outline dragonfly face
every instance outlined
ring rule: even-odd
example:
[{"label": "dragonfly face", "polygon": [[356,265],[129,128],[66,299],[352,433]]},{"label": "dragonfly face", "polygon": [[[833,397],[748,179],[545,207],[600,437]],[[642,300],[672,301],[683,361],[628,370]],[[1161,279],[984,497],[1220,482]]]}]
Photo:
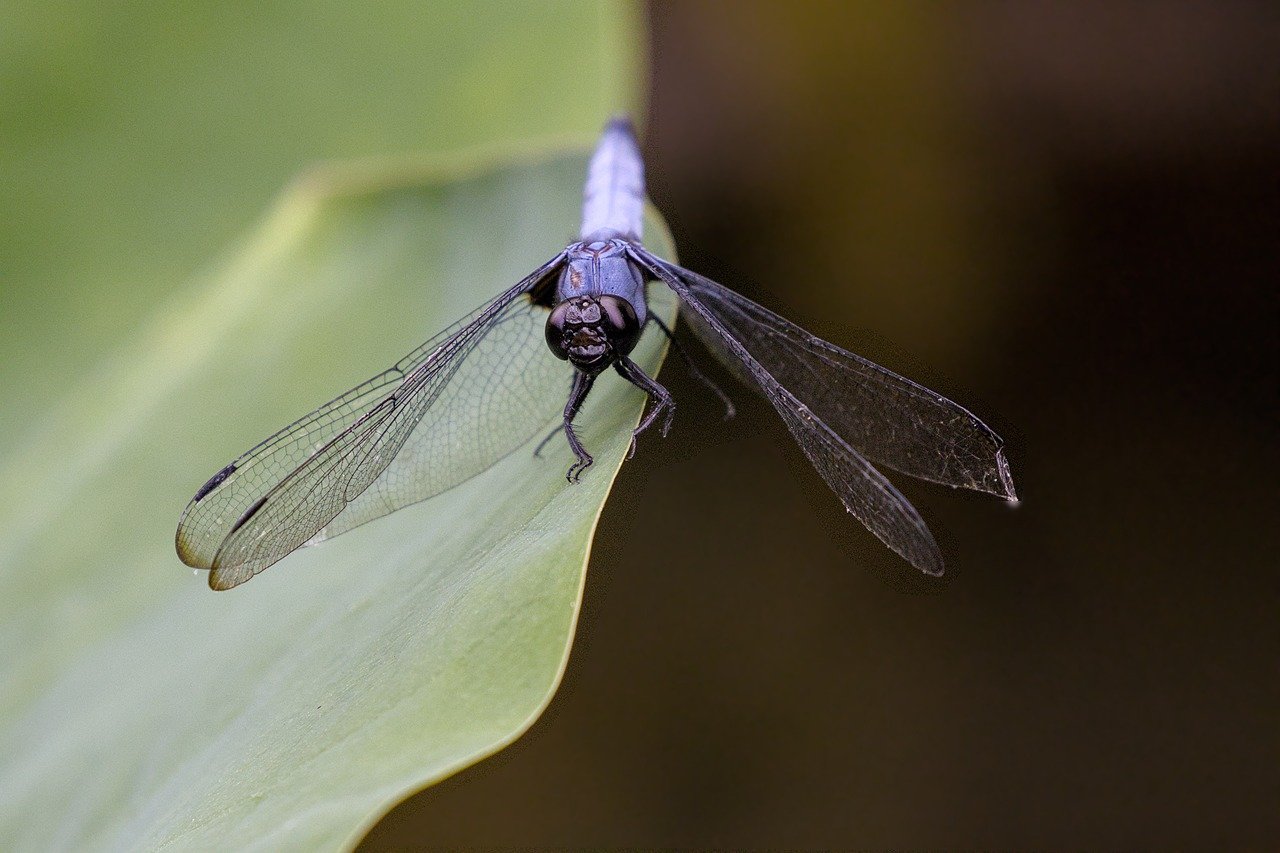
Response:
[{"label": "dragonfly face", "polygon": [[[661,417],[664,436],[676,407],[669,393],[628,357],[650,323],[671,338],[671,330],[647,311],[645,286],[670,287],[703,344],[772,404],[812,464],[850,512],[897,554],[928,575],[943,572],[942,554],[918,513],[872,463],[921,479],[1017,499],[1000,438],[970,412],[938,394],[813,335],[724,286],[647,252],[642,243],[644,193],[643,166],[630,122],[616,119],[607,126],[588,167],[580,240],[393,366],[276,433],[223,468],[198,489],[179,522],[175,545],[184,563],[211,570],[209,586],[222,590],[238,585],[305,544],[335,536],[409,504],[427,499],[473,477],[548,428],[570,377],[569,397],[547,442],[562,430],[576,459],[567,476],[573,483],[593,461],[572,425],[594,382],[608,367],[649,396],[650,407],[633,435],[637,436]],[[556,372],[543,344],[572,367],[572,377]]]},{"label": "dragonfly face", "polygon": [[597,297],[573,297],[558,304],[549,315],[546,326],[546,338],[551,351],[560,359],[569,361],[578,370],[594,375],[613,364],[618,358],[627,356],[639,340],[641,328],[634,309],[626,300],[610,295]]},{"label": "dragonfly face", "polygon": [[594,376],[633,351],[648,318],[644,296],[645,276],[627,255],[626,242],[619,238],[574,244],[566,250],[567,259],[556,289],[557,303],[546,320],[546,338],[548,345],[557,358],[568,361],[578,370]]}]

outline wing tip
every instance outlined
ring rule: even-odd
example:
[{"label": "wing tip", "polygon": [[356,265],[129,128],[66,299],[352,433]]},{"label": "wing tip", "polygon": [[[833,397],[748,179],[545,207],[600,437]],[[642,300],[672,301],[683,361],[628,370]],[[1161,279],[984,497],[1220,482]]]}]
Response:
[{"label": "wing tip", "polygon": [[1012,504],[1017,505],[1020,501],[1015,489],[1008,461],[1004,449],[1000,448],[996,453],[996,468],[1001,490],[996,494]]},{"label": "wing tip", "polygon": [[929,548],[925,553],[912,555],[903,554],[910,564],[927,576],[936,578],[945,575],[945,563],[941,551],[929,531]]},{"label": "wing tip", "polygon": [[184,539],[181,525],[175,535],[175,548],[177,555],[182,563],[191,568],[206,570],[210,569],[211,565],[206,561],[201,559]]},{"label": "wing tip", "polygon": [[256,575],[256,571],[245,572],[242,565],[232,567],[216,566],[210,571],[208,579],[208,587],[214,591],[224,591],[229,590],[244,583]]},{"label": "wing tip", "polygon": [[945,575],[945,561],[932,533],[919,517],[914,508],[902,498],[903,503],[918,522],[917,529],[921,536],[918,542],[907,544],[894,542],[882,531],[875,528],[845,502],[845,510],[856,519],[883,544],[913,568],[928,576],[936,578]]}]

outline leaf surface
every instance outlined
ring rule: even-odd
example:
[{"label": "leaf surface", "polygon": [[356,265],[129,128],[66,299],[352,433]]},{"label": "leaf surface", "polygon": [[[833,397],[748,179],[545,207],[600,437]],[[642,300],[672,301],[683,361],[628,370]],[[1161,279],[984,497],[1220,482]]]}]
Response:
[{"label": "leaf surface", "polygon": [[[551,699],[569,653],[594,525],[642,408],[641,393],[611,374],[602,377],[577,423],[597,462],[576,487],[564,482],[571,455],[561,439],[535,459],[532,442],[455,489],[296,554],[231,593],[214,593],[172,553],[173,526],[188,498],[210,474],[265,434],[381,369],[554,254],[575,232],[586,156],[580,152],[442,169],[330,169],[298,182],[240,254],[158,312],[116,356],[88,370],[18,452],[0,460],[0,582],[0,637],[6,650],[0,680],[0,845],[7,849],[312,848],[352,845],[376,817],[412,792],[494,752],[523,732]],[[659,365],[664,341],[650,329],[635,356],[651,374]],[[666,288],[652,287],[653,308],[670,323],[676,307]],[[652,248],[670,256],[661,222],[650,222]]]}]

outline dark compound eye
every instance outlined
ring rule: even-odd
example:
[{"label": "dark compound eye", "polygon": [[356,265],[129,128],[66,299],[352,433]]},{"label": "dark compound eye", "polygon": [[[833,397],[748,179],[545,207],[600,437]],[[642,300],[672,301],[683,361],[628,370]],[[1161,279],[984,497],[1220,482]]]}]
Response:
[{"label": "dark compound eye", "polygon": [[554,355],[561,360],[568,360],[568,351],[564,347],[567,316],[571,306],[568,301],[557,304],[548,317],[545,328],[545,335],[548,346]]},{"label": "dark compound eye", "polygon": [[629,354],[639,340],[641,330],[635,311],[631,304],[624,299],[609,294],[599,297],[599,302],[602,312],[601,325],[616,354],[623,356]]}]

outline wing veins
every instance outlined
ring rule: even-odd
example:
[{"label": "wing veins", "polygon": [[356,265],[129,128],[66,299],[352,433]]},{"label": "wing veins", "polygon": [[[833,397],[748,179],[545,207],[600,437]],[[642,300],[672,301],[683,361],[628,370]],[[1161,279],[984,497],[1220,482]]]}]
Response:
[{"label": "wing veins", "polygon": [[819,473],[841,500],[847,510],[892,550],[925,573],[937,575],[943,572],[943,559],[935,540],[917,511],[875,467],[814,412],[776,379],[698,296],[684,277],[697,275],[655,257],[645,250],[632,247],[633,257],[672,289],[686,307],[695,312],[751,374]]},{"label": "wing veins", "polygon": [[[303,542],[284,547],[277,542],[301,529],[291,515],[303,513],[302,527],[315,523],[318,530],[370,485],[395,457],[399,449],[473,347],[505,313],[514,301],[541,283],[559,267],[564,257],[563,251],[473,314],[425,342],[397,363],[299,419],[237,457],[232,473],[190,502],[179,524],[177,539],[180,557],[193,566],[212,569],[211,586],[217,574],[233,574],[236,566],[255,561],[260,563],[247,576],[226,578],[232,582],[218,588],[237,584],[291,552]],[[312,433],[337,427],[336,431],[281,477],[274,474]],[[398,446],[379,456],[372,455],[383,439],[402,429]],[[335,476],[344,489],[337,504],[316,492],[332,485]],[[201,542],[218,535],[219,526],[224,530],[210,558],[200,556]],[[244,507],[225,528],[221,516],[238,504]],[[435,393],[420,401],[416,396],[440,377]],[[266,549],[242,546],[249,535],[266,544]],[[221,491],[229,495],[230,505],[211,506]],[[362,481],[365,485],[349,497],[345,492],[348,485]],[[405,429],[401,417],[413,411],[417,419]],[[354,420],[342,427],[340,421],[354,416]],[[254,487],[260,480],[270,485],[266,488]],[[282,513],[274,505],[283,499]]]},{"label": "wing veins", "polygon": [[[964,407],[909,379],[820,338],[737,293],[701,275],[672,265],[688,283],[690,290],[752,333],[767,335],[771,372],[779,370],[784,374],[800,366],[813,381],[803,390],[813,398],[808,403],[829,419],[838,434],[863,437],[856,443],[864,455],[887,467],[930,482],[987,492],[1010,500],[1016,497],[1000,437]],[[842,382],[861,399],[851,408],[839,393]],[[831,373],[825,376],[817,367],[819,363]]]}]

